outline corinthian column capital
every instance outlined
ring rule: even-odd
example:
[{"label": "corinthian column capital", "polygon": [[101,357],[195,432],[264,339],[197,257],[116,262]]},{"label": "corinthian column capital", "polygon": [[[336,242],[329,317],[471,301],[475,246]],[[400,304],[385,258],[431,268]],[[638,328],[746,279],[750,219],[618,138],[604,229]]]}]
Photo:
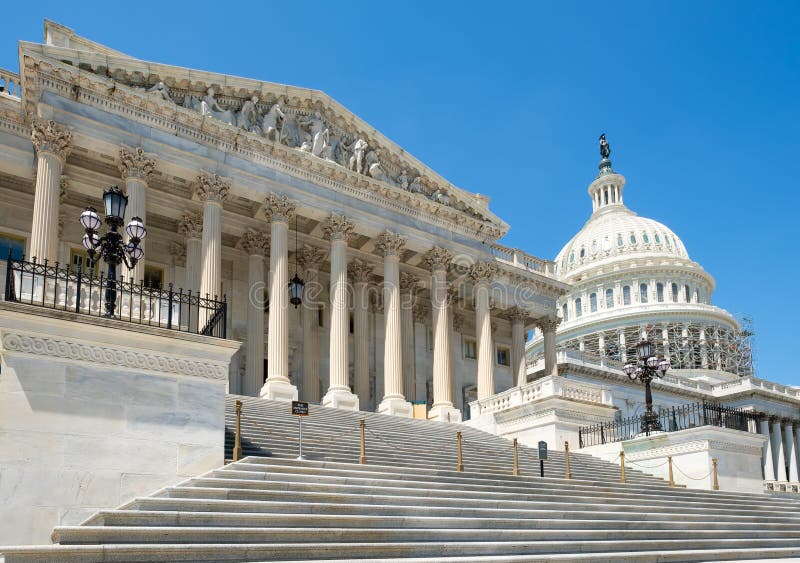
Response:
[{"label": "corinthian column capital", "polygon": [[324,260],[326,256],[326,252],[317,247],[309,245],[305,245],[300,252],[298,258],[298,262],[304,271],[314,270],[318,270],[321,264]]},{"label": "corinthian column capital", "polygon": [[182,218],[179,224],[178,231],[179,233],[187,238],[194,238],[198,239],[202,238],[203,220],[202,214],[198,213],[185,213]]},{"label": "corinthian column capital", "polygon": [[279,222],[289,222],[294,215],[296,207],[295,203],[289,200],[287,196],[271,193],[265,199],[264,210],[265,214],[270,221]]},{"label": "corinthian column capital", "polygon": [[401,253],[405,246],[407,239],[396,233],[389,231],[385,231],[376,238],[375,246],[379,249],[384,256],[397,256]]},{"label": "corinthian column capital", "polygon": [[542,317],[544,318],[537,319],[535,323],[536,327],[545,332],[555,332],[558,326],[561,322],[561,319],[557,317]]},{"label": "corinthian column capital", "polygon": [[71,149],[72,133],[66,129],[60,127],[52,120],[47,121],[41,120],[34,120],[32,124],[32,142],[37,152],[49,152],[54,154],[59,157],[62,161],[66,159]]},{"label": "corinthian column capital", "polygon": [[227,198],[230,190],[230,184],[228,181],[216,174],[202,174],[197,177],[197,185],[195,191],[196,196],[202,201],[211,201],[221,203]]},{"label": "corinthian column capital", "polygon": [[264,231],[248,230],[241,236],[240,243],[242,249],[250,255],[258,255],[262,256],[269,253],[270,243],[269,237]]},{"label": "corinthian column capital", "polygon": [[358,259],[354,259],[348,266],[349,273],[352,278],[354,283],[363,282],[369,282],[372,276],[374,268],[373,265],[363,260]]},{"label": "corinthian column capital", "polygon": [[123,179],[132,178],[139,178],[145,181],[148,180],[156,165],[156,161],[144,152],[141,147],[131,149],[123,146],[120,150],[120,162],[118,166]]},{"label": "corinthian column capital", "polygon": [[406,293],[411,293],[415,291],[419,287],[420,283],[420,279],[415,275],[411,273],[407,272],[401,272],[400,274],[399,283],[401,292]]},{"label": "corinthian column capital", "polygon": [[453,253],[442,247],[437,246],[430,249],[426,254],[424,260],[425,262],[432,271],[437,270],[448,270],[453,260]]},{"label": "corinthian column capital", "polygon": [[517,306],[513,306],[506,311],[506,316],[512,323],[521,321],[524,322],[530,316],[527,310]]},{"label": "corinthian column capital", "polygon": [[337,214],[331,214],[322,227],[325,238],[332,240],[347,240],[351,236],[354,229],[354,225],[352,221],[343,215]]},{"label": "corinthian column capital", "polygon": [[475,263],[471,268],[469,274],[474,283],[491,283],[498,272],[498,268],[496,264],[492,262],[484,261]]}]

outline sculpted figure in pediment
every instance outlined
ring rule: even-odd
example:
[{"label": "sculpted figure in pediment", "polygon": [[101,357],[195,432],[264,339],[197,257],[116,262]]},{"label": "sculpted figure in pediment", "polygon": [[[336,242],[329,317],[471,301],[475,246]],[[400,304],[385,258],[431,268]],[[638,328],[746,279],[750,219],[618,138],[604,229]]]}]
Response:
[{"label": "sculpted figure in pediment", "polygon": [[424,194],[425,190],[422,184],[422,177],[417,175],[411,183],[409,187],[409,191],[413,193],[417,193]]},{"label": "sculpted figure in pediment", "polygon": [[257,106],[259,99],[257,95],[253,95],[252,98],[244,102],[241,109],[236,116],[236,125],[241,128],[249,132],[254,132],[256,133],[260,131],[259,120],[259,111]]},{"label": "sculpted figure in pediment", "polygon": [[164,82],[159,81],[150,88],[145,91],[146,93],[151,94],[157,97],[166,101],[174,102],[170,95],[169,89]]},{"label": "sculpted figure in pediment", "polygon": [[444,205],[449,205],[450,201],[450,198],[447,192],[444,188],[438,188],[430,195],[431,199],[435,201]]},{"label": "sculpted figure in pediment", "polygon": [[195,109],[203,115],[207,115],[215,118],[232,125],[235,123],[235,117],[232,111],[223,109],[218,103],[215,98],[215,92],[213,87],[209,87],[201,100]]},{"label": "sculpted figure in pediment", "polygon": [[300,128],[296,118],[289,116],[285,116],[282,123],[280,133],[280,141],[287,146],[294,148],[299,148],[302,142],[309,141],[309,151],[310,149],[310,135],[308,135],[309,139],[304,139],[305,133]]},{"label": "sculpted figure in pediment", "polygon": [[311,147],[310,151],[313,156],[321,157],[329,141],[329,132],[325,125],[320,112],[316,111],[313,116],[298,121],[300,126],[306,128],[311,136]]},{"label": "sculpted figure in pediment", "polygon": [[262,133],[270,140],[280,141],[281,134],[280,133],[281,129],[278,124],[279,120],[283,123],[285,119],[285,115],[282,109],[280,100],[271,106],[262,119],[261,126]]},{"label": "sculpted figure in pediment", "polygon": [[379,159],[379,154],[377,150],[371,150],[365,155],[366,167],[366,173],[370,176],[378,180],[385,181],[389,181],[385,171],[382,166]]},{"label": "sculpted figure in pediment", "polygon": [[409,189],[409,179],[407,175],[405,170],[401,170],[400,174],[397,178],[397,183],[402,189],[407,190]]},{"label": "sculpted figure in pediment", "polygon": [[347,150],[352,152],[352,156],[350,156],[348,164],[349,169],[361,174],[365,174],[365,157],[368,151],[369,146],[367,141],[358,137],[351,145],[346,147]]}]

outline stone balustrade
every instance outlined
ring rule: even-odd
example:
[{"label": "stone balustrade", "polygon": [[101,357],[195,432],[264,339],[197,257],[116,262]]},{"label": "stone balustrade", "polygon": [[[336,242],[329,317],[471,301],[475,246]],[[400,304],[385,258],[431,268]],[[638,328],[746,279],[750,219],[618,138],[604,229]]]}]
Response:
[{"label": "stone balustrade", "polygon": [[743,377],[737,380],[717,385],[712,388],[712,392],[715,397],[721,397],[736,393],[758,390],[764,391],[794,398],[800,398],[800,389],[794,387],[786,386],[753,377]]},{"label": "stone balustrade", "polygon": [[530,271],[550,276],[555,276],[555,263],[532,256],[520,250],[507,247],[497,244],[491,244],[489,247],[491,253],[497,261]]},{"label": "stone balustrade", "polygon": [[21,98],[21,84],[19,75],[4,69],[0,69],[0,93],[8,95],[17,98]]}]

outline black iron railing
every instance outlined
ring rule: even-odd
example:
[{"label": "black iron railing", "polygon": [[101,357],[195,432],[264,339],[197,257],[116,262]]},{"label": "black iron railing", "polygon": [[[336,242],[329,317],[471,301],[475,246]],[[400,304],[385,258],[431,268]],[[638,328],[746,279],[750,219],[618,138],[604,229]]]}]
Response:
[{"label": "black iron railing", "polygon": [[[751,426],[750,422],[758,419],[755,413],[714,403],[704,402],[684,405],[661,410],[657,415],[661,431],[672,432],[689,428],[709,425],[744,431],[749,431],[756,426]],[[626,419],[579,428],[579,447],[584,447],[627,440],[642,435],[651,434],[642,429],[642,416],[634,416]]]},{"label": "black iron railing", "polygon": [[[109,286],[102,270],[62,267],[57,262],[52,266],[46,261],[39,263],[35,258],[31,261],[9,257],[6,266],[5,300],[99,317],[107,316],[104,304]],[[227,304],[225,296],[220,300],[181,289],[175,290],[170,282],[168,289],[154,288],[122,280],[114,280],[113,285],[116,297],[116,308],[114,318],[121,321],[222,338],[226,338]]]}]

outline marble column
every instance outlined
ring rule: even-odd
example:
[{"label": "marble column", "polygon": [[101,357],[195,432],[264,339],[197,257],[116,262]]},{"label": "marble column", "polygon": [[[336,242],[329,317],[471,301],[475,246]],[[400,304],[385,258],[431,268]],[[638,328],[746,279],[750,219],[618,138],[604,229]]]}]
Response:
[{"label": "marble column", "polygon": [[[124,181],[128,200],[125,216],[125,225],[134,217],[139,217],[143,223],[147,226],[146,213],[146,196],[149,178],[155,167],[156,161],[144,152],[140,146],[134,149],[122,147],[120,151],[120,159],[119,170]],[[140,246],[145,253],[144,258],[138,262],[134,268],[130,270],[125,269],[124,278],[133,279],[134,283],[141,283],[144,277],[144,268],[147,255],[145,246],[147,241],[142,239]],[[128,242],[129,238],[126,234],[124,241]]]},{"label": "marble column", "polygon": [[413,404],[416,399],[415,338],[413,309],[417,290],[420,282],[419,277],[407,272],[401,272],[400,276],[401,308],[400,314],[401,318],[402,350],[402,373],[404,389],[404,396]]},{"label": "marble column", "polygon": [[772,444],[770,428],[770,422],[768,416],[761,416],[760,421],[760,433],[767,437],[762,454],[762,461],[764,477],[765,481],[771,481],[775,480],[775,473],[772,449]]},{"label": "marble column", "polygon": [[431,272],[431,291],[433,346],[433,404],[428,414],[428,418],[445,421],[461,422],[461,413],[455,407],[453,400],[453,376],[449,309],[450,307],[447,274],[452,262],[453,257],[450,251],[441,247],[434,247],[425,254],[425,261]]},{"label": "marble column", "polygon": [[555,341],[556,329],[560,323],[560,319],[556,317],[545,317],[540,319],[536,322],[536,326],[539,327],[543,334],[544,356],[544,376],[554,375],[558,375],[557,366],[557,357]]},{"label": "marble column", "polygon": [[370,405],[369,352],[370,345],[369,330],[369,284],[374,269],[373,265],[365,261],[356,259],[349,266],[350,275],[353,285],[353,354],[354,382],[355,392],[358,397],[360,410],[368,410]]},{"label": "marble column", "polygon": [[783,482],[787,481],[783,442],[783,435],[781,426],[781,422],[779,418],[773,418],[772,421],[773,459],[775,467],[776,480]]},{"label": "marble column", "polygon": [[48,261],[52,263],[58,260],[58,234],[60,181],[64,164],[69,153],[72,136],[71,132],[58,126],[54,121],[35,120],[32,124],[32,142],[37,154],[36,177],[31,234],[28,255],[29,259],[36,258],[38,262]]},{"label": "marble column", "polygon": [[412,404],[405,400],[403,381],[401,321],[400,316],[399,260],[407,240],[399,234],[387,231],[377,237],[375,246],[384,256],[383,300],[384,306],[384,396],[378,407],[378,412],[405,417],[413,417]]},{"label": "marble column", "polygon": [[527,384],[527,377],[525,355],[525,322],[529,316],[527,311],[519,307],[512,307],[507,313],[512,325],[512,341],[511,360],[512,374],[518,387]]},{"label": "marble column", "polygon": [[316,403],[320,403],[320,371],[319,348],[319,311],[321,304],[318,299],[322,293],[318,277],[319,267],[325,258],[325,252],[317,247],[309,246],[304,246],[299,257],[299,263],[304,272],[305,290],[302,313],[303,351],[303,373],[301,387],[301,400]]},{"label": "marble column", "polygon": [[295,204],[282,195],[270,194],[265,201],[264,213],[270,221],[270,255],[269,292],[270,306],[268,320],[267,378],[260,392],[260,396],[267,399],[285,401],[298,400],[298,389],[290,382],[288,364],[288,308],[289,304],[288,245],[288,231],[289,223],[295,212]]},{"label": "marble column", "polygon": [[[202,237],[200,285],[199,290],[202,298],[206,297],[221,299],[221,223],[222,203],[227,198],[231,185],[225,180],[217,175],[203,175],[197,177],[198,184],[195,195],[204,203]],[[201,315],[201,324],[203,319]]]},{"label": "marble column", "polygon": [[789,470],[788,480],[793,483],[797,483],[800,479],[798,476],[798,468],[797,453],[795,450],[795,439],[792,421],[788,420],[784,422],[785,444],[785,454]]},{"label": "marble column", "polygon": [[347,300],[348,287],[347,276],[347,242],[355,226],[350,220],[342,215],[332,214],[323,225],[324,236],[330,240],[331,248],[330,256],[331,264],[330,287],[331,304],[330,327],[330,378],[329,387],[322,401],[323,406],[355,410],[359,410],[359,398],[350,390],[349,381],[348,348],[349,326],[349,312]]},{"label": "marble column", "polygon": [[264,290],[265,286],[264,269],[264,256],[269,250],[269,238],[264,231],[247,230],[240,241],[240,246],[248,255],[248,292],[245,376],[242,387],[242,393],[251,396],[258,396],[264,381]]},{"label": "marble column", "polygon": [[474,296],[476,320],[477,358],[477,389],[478,401],[494,395],[494,348],[492,343],[490,309],[490,288],[491,282],[497,272],[497,266],[492,262],[479,262],[472,266],[469,274],[474,284]]},{"label": "marble column", "polygon": [[[199,294],[202,266],[202,248],[203,216],[199,213],[185,213],[179,224],[178,232],[185,237],[186,243],[185,282],[183,289],[185,293]],[[181,324],[188,323],[192,332],[196,332],[199,320],[197,306],[181,308]]]},{"label": "marble column", "polygon": [[464,406],[463,403],[462,388],[463,382],[461,374],[457,372],[455,368],[459,352],[464,319],[462,313],[456,310],[456,302],[451,300],[448,309],[449,316],[450,336],[449,349],[450,347],[450,368],[451,394],[453,405],[457,412],[457,417],[455,413],[451,413],[450,422],[457,422],[461,420]]}]

